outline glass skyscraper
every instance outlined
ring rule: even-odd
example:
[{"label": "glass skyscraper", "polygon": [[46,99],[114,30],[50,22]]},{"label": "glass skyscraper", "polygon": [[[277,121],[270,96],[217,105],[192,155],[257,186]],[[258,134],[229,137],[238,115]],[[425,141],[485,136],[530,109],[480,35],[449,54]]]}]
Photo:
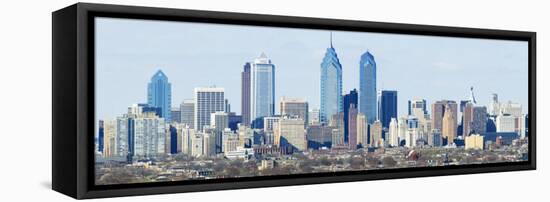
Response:
[{"label": "glass skyscraper", "polygon": [[275,111],[275,65],[271,63],[271,62],[263,52],[259,58],[255,59],[251,66],[250,83],[250,119],[254,128],[262,128],[263,122],[263,117],[273,116]]},{"label": "glass skyscraper", "polygon": [[359,90],[359,112],[365,114],[367,117],[368,124],[372,124],[376,119],[376,107],[377,103],[376,98],[377,94],[376,85],[376,63],[373,55],[368,51],[361,56],[360,63],[360,75],[359,79],[360,83]]},{"label": "glass skyscraper", "polygon": [[320,77],[320,92],[320,105],[321,103],[320,112],[320,122],[324,124],[328,124],[333,115],[343,112],[342,85],[342,66],[340,63],[334,48],[332,44],[332,36],[331,34],[330,46],[327,50],[324,57],[320,68],[321,72]]},{"label": "glass skyscraper", "polygon": [[397,108],[397,91],[384,90],[380,90],[378,94],[378,117],[382,124],[383,128],[388,128],[391,120],[391,118],[397,118],[398,109]]},{"label": "glass skyscraper", "polygon": [[349,118],[350,107],[354,108],[351,110],[356,110],[358,105],[358,93],[356,89],[354,89],[348,94],[344,95],[343,99],[344,105],[343,104],[344,122],[344,141],[347,142],[349,141],[349,127],[350,123]]},{"label": "glass skyscraper", "polygon": [[171,118],[171,83],[168,82],[168,77],[161,71],[163,70],[158,70],[153,76],[148,86],[148,104],[151,106],[161,108],[159,116],[165,119],[166,122],[170,122]]}]

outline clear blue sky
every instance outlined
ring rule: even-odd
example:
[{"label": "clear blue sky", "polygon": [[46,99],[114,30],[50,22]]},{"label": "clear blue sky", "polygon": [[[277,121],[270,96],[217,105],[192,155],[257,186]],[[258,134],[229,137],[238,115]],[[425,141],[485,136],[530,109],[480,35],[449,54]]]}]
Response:
[{"label": "clear blue sky", "polygon": [[[232,110],[240,114],[240,75],[245,62],[252,61],[264,51],[276,66],[276,102],[283,96],[306,98],[312,108],[319,108],[319,89],[320,63],[329,44],[329,31],[304,29],[157,21],[101,18],[96,21],[96,115],[98,119],[113,118],[124,113],[132,103],[147,103],[147,85],[152,75],[159,69],[163,69],[172,85],[172,105],[177,106],[185,99],[193,99],[193,87],[214,86],[225,87],[225,94],[232,105]],[[406,35],[334,31],[333,43],[343,67],[343,88],[345,92],[358,87],[359,61],[360,55],[368,50],[373,54],[377,63],[377,89],[398,90],[398,115],[407,114],[407,100],[414,98],[424,98],[430,103],[442,99],[460,100],[468,98],[470,86],[474,86],[478,104],[487,105],[492,93],[498,93],[500,101],[511,100],[522,104],[524,114],[527,110],[528,92],[528,42]]]}]

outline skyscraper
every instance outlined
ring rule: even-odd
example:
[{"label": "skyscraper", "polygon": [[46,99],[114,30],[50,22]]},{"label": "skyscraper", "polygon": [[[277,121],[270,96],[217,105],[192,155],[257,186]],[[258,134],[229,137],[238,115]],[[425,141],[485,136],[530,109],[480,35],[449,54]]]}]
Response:
[{"label": "skyscraper", "polygon": [[432,129],[437,129],[441,131],[443,136],[442,123],[443,117],[446,111],[446,106],[450,107],[450,110],[453,120],[457,121],[457,104],[455,101],[447,100],[442,100],[440,101],[436,101],[436,102],[432,104]]},{"label": "skyscraper", "polygon": [[463,136],[467,136],[472,132],[472,128],[471,126],[473,122],[473,116],[474,104],[470,102],[469,102],[465,104],[463,109],[462,126],[462,130],[463,128],[462,134]]},{"label": "skyscraper", "polygon": [[471,129],[474,133],[479,134],[483,134],[487,132],[487,122],[488,120],[487,107],[483,106],[476,106],[473,108],[472,115],[472,120]]},{"label": "skyscraper", "polygon": [[378,118],[381,122],[383,128],[388,128],[391,120],[391,118],[396,118],[397,116],[397,91],[383,90],[382,90],[378,92]]},{"label": "skyscraper", "polygon": [[212,134],[211,138],[214,138],[215,144],[215,152],[217,153],[221,153],[223,149],[222,146],[223,137],[222,136],[226,128],[229,128],[229,115],[227,112],[221,111],[216,111],[218,112],[211,113],[210,123],[210,127],[212,130]]},{"label": "skyscraper", "polygon": [[445,112],[442,121],[442,130],[441,128],[442,133],[442,137],[446,138],[448,146],[450,144],[451,144],[456,137],[457,129],[456,113],[457,112],[453,113],[453,108],[446,104],[445,108]]},{"label": "skyscraper", "polygon": [[263,123],[263,117],[270,116],[274,115],[275,107],[275,66],[267,57],[263,52],[258,59],[257,57],[251,65],[250,84],[250,118],[253,123],[252,127],[256,128],[260,128]]},{"label": "skyscraper", "polygon": [[391,120],[389,126],[388,136],[387,138],[388,144],[394,147],[399,146],[398,129],[398,123],[396,118],[391,118]]},{"label": "skyscraper", "polygon": [[194,128],[194,116],[195,104],[194,100],[190,99],[191,100],[185,100],[180,104],[181,118],[181,123],[188,126],[192,129]]},{"label": "skyscraper", "polygon": [[280,103],[280,112],[282,116],[286,115],[303,119],[305,123],[305,126],[307,126],[309,122],[308,103],[304,99],[292,98],[282,97]]},{"label": "skyscraper", "polygon": [[359,76],[359,111],[367,116],[369,124],[372,124],[376,119],[377,112],[376,107],[377,104],[376,99],[377,90],[376,85],[376,63],[373,55],[368,51],[361,56],[359,67],[360,71]]},{"label": "skyscraper", "polygon": [[378,120],[376,120],[370,127],[370,143],[371,147],[381,147],[383,146],[382,131],[382,125],[380,121]]},{"label": "skyscraper", "polygon": [[349,94],[345,94],[343,97],[344,107],[343,105],[344,119],[344,140],[345,142],[349,142],[349,132],[350,126],[349,128],[350,123],[349,118],[349,114],[350,108],[353,106],[357,111],[358,109],[358,94],[356,89],[353,89]]},{"label": "skyscraper", "polygon": [[367,118],[364,114],[358,113],[357,116],[357,144],[362,146],[365,147],[368,145],[368,125]]},{"label": "skyscraper", "polygon": [[244,65],[243,71],[241,74],[241,106],[242,124],[246,126],[249,126],[251,122],[250,117],[250,98],[251,100],[250,91],[250,75],[251,64],[248,62]]},{"label": "skyscraper", "polygon": [[103,152],[104,146],[104,122],[103,120],[99,120],[98,128],[98,132],[97,143],[98,144],[97,149],[98,152]]},{"label": "skyscraper", "polygon": [[349,147],[352,151],[356,149],[358,144],[358,140],[357,135],[358,135],[357,130],[357,125],[358,109],[357,109],[355,104],[351,104],[349,108],[348,117],[347,116],[348,122],[347,126],[348,136],[348,143]]},{"label": "skyscraper", "polygon": [[408,115],[410,116],[412,115],[417,117],[420,118],[428,114],[427,109],[427,103],[425,99],[414,99],[408,101]]},{"label": "skyscraper", "polygon": [[161,71],[163,70],[158,70],[152,77],[150,82],[148,85],[148,105],[155,107],[159,107],[161,110],[159,117],[166,119],[164,120],[169,123],[171,120],[171,83],[169,83],[167,76]]},{"label": "skyscraper", "polygon": [[205,125],[210,125],[211,121],[211,114],[215,112],[223,112],[225,104],[224,101],[225,100],[224,95],[224,88],[208,87],[201,88],[194,88],[194,101],[195,105],[194,112],[194,129],[197,131],[201,131]]},{"label": "skyscraper", "polygon": [[342,67],[339,60],[335,50],[332,44],[332,34],[331,32],[330,47],[326,51],[326,52],[320,67],[320,105],[321,103],[320,112],[320,122],[324,124],[329,123],[333,115],[337,114],[343,111],[342,90]]},{"label": "skyscraper", "polygon": [[147,112],[135,118],[134,143],[133,154],[134,158],[140,158],[153,157],[164,153],[170,150],[166,150],[166,134],[167,130],[164,118],[160,118],[151,112]]}]

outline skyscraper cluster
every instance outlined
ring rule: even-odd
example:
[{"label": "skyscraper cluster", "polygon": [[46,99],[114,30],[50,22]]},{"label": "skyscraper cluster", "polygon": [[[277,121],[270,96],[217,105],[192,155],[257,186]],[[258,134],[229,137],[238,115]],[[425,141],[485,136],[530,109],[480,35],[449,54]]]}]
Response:
[{"label": "skyscraper cluster", "polygon": [[[515,133],[518,138],[526,137],[526,115],[522,113],[522,105],[511,102],[499,102],[496,93],[488,107],[477,104],[471,86],[469,99],[458,102],[451,100],[438,100],[428,104],[427,99],[417,98],[409,100],[406,116],[398,117],[398,90],[377,89],[377,67],[374,55],[368,51],[361,55],[358,68],[359,86],[346,93],[343,90],[343,67],[334,48],[331,33],[330,45],[320,63],[320,107],[312,107],[306,98],[300,98],[281,96],[277,100],[276,93],[276,64],[264,53],[251,61],[245,62],[241,74],[241,113],[231,111],[231,100],[227,99],[225,88],[213,86],[194,88],[193,97],[179,101],[176,107],[172,106],[172,88],[167,76],[161,69],[154,73],[147,86],[147,103],[130,104],[126,113],[111,119],[101,119],[98,123],[98,150],[104,158],[122,159],[128,161],[158,157],[160,155],[180,153],[198,157],[221,156],[228,158],[249,158],[257,153],[274,152],[288,154],[310,150],[353,150],[365,148],[404,147],[458,147],[466,145],[470,149],[483,149],[487,142],[503,142],[503,135],[508,138],[510,133]],[[278,113],[275,106],[279,106]]]}]

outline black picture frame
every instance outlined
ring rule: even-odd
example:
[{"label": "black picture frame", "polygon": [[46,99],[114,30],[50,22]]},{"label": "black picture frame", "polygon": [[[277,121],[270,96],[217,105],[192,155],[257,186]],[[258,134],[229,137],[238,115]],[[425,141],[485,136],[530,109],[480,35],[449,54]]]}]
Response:
[{"label": "black picture frame", "polygon": [[[82,3],[78,3],[54,12],[52,16],[52,92],[52,189],[77,199],[122,196],[171,193],[297,185],[403,178],[496,172],[527,170],[536,170],[536,32],[530,32],[406,24],[328,19],[220,12],[162,8],[128,6]],[[216,23],[227,24],[339,30],[405,34],[491,39],[502,39],[528,42],[529,116],[529,160],[524,162],[519,162],[413,168],[291,175],[285,176],[265,176],[249,178],[220,179],[204,181],[163,182],[142,184],[94,185],[94,50],[94,17],[106,17]]]}]

